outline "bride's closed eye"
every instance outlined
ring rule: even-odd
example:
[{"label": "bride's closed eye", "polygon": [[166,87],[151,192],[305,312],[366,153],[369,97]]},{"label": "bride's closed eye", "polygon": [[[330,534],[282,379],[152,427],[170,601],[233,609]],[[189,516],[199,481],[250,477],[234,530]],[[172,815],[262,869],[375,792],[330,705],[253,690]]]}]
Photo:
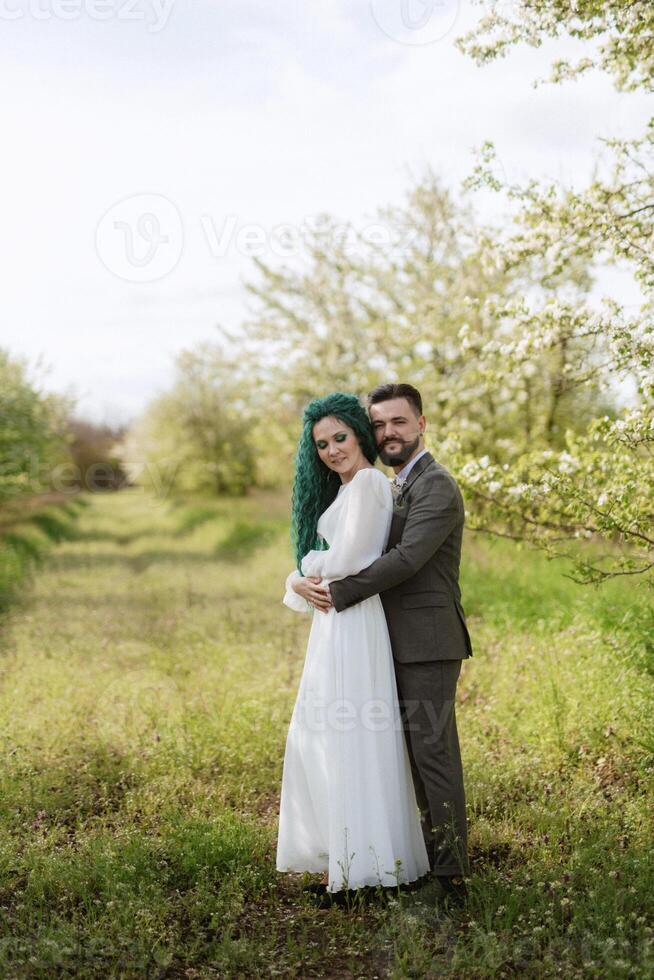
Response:
[{"label": "bride's closed eye", "polygon": [[[340,433],[335,436],[335,441],[340,443],[344,441],[347,437],[347,433]],[[316,447],[319,449],[323,449],[327,447],[327,442],[324,440],[318,440],[316,443]]]}]

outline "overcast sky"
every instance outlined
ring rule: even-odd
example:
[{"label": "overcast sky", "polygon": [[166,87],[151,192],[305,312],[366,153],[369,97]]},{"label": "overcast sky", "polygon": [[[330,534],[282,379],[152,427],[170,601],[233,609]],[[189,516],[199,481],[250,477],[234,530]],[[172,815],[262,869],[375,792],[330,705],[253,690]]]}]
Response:
[{"label": "overcast sky", "polygon": [[234,327],[248,315],[243,281],[252,266],[247,243],[270,261],[281,248],[272,230],[283,224],[297,231],[289,250],[301,250],[301,228],[323,211],[363,228],[371,222],[377,207],[402,201],[410,178],[429,164],[454,188],[473,165],[472,148],[492,137],[507,177],[548,176],[581,184],[589,177],[599,135],[637,135],[652,111],[644,95],[619,95],[600,74],[563,86],[530,87],[562,48],[524,49],[482,69],[455,49],[453,41],[487,9],[464,0],[373,0],[369,2],[269,3],[257,0],[0,0],[0,124],[3,138],[0,239],[2,269],[0,345],[35,362],[39,354],[49,368],[44,387],[78,394],[78,413],[98,421],[125,422],[171,382],[175,352],[200,340],[215,338],[217,321]]}]

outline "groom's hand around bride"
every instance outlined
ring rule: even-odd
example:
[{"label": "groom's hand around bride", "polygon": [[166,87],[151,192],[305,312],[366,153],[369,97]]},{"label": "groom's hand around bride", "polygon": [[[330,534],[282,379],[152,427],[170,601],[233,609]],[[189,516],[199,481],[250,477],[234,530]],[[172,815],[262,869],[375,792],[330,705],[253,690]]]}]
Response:
[{"label": "groom's hand around bride", "polygon": [[332,606],[331,598],[328,586],[320,586],[319,583],[323,580],[319,577],[299,577],[292,582],[292,589],[318,610],[327,613]]}]

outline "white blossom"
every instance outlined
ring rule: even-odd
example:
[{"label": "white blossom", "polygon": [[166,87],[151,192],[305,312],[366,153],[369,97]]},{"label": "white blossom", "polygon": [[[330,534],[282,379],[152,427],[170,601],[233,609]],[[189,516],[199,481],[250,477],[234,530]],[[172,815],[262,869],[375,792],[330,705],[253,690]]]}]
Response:
[{"label": "white blossom", "polygon": [[564,473],[571,473],[579,468],[579,462],[572,455],[565,451],[560,454],[558,466],[559,472]]}]

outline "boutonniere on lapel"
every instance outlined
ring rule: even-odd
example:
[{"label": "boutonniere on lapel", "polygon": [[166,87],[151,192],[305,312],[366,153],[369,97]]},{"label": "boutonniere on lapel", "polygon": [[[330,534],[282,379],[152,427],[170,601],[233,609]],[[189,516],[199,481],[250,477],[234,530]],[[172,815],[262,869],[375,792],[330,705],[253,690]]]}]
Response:
[{"label": "boutonniere on lapel", "polygon": [[393,498],[393,509],[394,513],[401,513],[405,509],[406,503],[403,497],[406,480],[400,480],[396,477],[390,481]]}]

